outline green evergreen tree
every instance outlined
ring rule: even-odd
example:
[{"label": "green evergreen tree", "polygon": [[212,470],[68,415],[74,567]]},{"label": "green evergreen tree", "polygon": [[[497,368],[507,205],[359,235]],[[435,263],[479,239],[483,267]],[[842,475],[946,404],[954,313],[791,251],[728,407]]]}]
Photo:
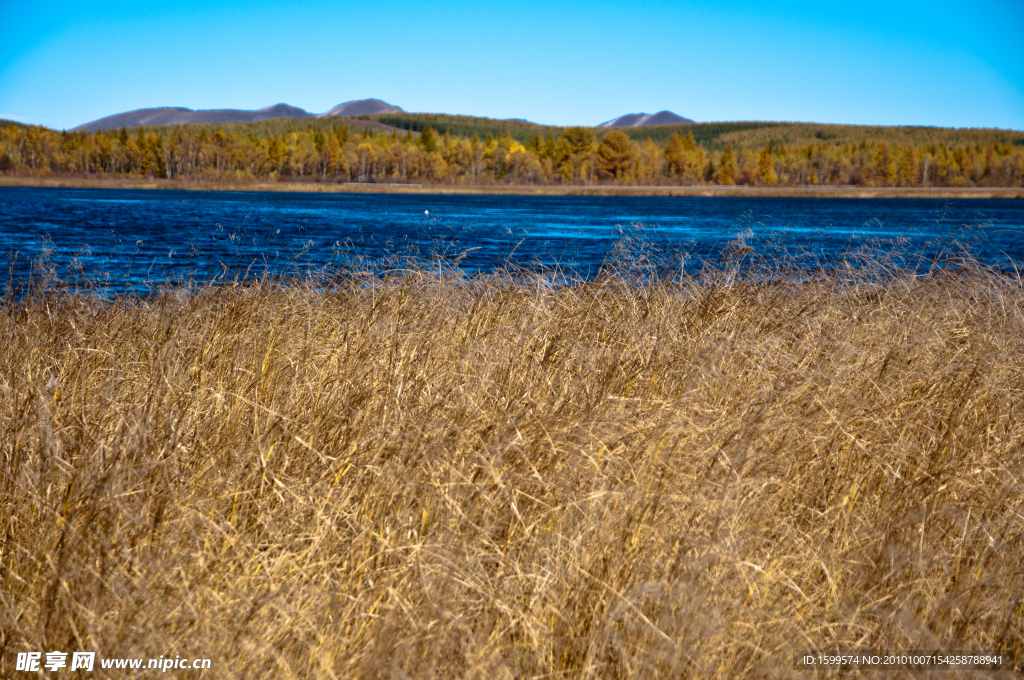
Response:
[{"label": "green evergreen tree", "polygon": [[438,140],[437,135],[433,128],[429,126],[425,126],[422,131],[420,137],[420,144],[424,151],[428,153],[436,153],[438,150]]},{"label": "green evergreen tree", "polygon": [[555,155],[556,143],[554,136],[548,132],[541,155],[541,158],[546,158],[553,159]]},{"label": "green evergreen tree", "polygon": [[595,137],[592,129],[579,126],[567,128],[560,136],[556,145],[556,163],[558,164],[560,176],[566,181],[574,181],[581,179],[580,174],[584,162],[588,161],[595,148],[594,143]]}]

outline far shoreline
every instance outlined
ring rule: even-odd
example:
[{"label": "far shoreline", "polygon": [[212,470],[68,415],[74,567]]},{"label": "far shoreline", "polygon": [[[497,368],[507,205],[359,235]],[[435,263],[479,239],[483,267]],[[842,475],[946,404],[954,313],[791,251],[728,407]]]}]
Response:
[{"label": "far shoreline", "polygon": [[1024,199],[1024,187],[874,187],[819,185],[784,187],[760,187],[741,185],[651,186],[571,185],[461,185],[293,182],[209,182],[166,180],[134,180],[63,177],[36,178],[26,177],[0,177],[0,187],[131,189],[201,191],[323,193],[366,193],[463,195],[595,196],[737,197],[778,198],[861,198],[974,199]]}]

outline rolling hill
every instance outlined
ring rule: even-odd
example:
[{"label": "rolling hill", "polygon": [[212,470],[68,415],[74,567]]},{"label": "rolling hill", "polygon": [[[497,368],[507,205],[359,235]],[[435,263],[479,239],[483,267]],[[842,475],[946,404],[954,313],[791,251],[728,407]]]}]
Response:
[{"label": "rolling hill", "polygon": [[197,110],[181,107],[162,107],[141,109],[112,115],[77,126],[73,131],[93,132],[128,127],[223,123],[248,123],[277,118],[345,117],[369,114],[404,113],[403,109],[378,99],[352,100],[338,105],[326,112],[318,115],[297,107],[282,103],[256,110],[226,109]]},{"label": "rolling hill", "polygon": [[279,104],[256,110],[221,109],[207,110],[194,110],[182,107],[165,107],[141,109],[109,116],[78,126],[72,130],[92,132],[128,127],[237,122],[251,122],[274,118],[306,118],[314,115],[300,108],[284,104]]},{"label": "rolling hill", "polygon": [[654,114],[639,113],[635,114],[627,114],[601,124],[596,127],[606,128],[629,127],[636,127],[660,125],[694,123],[695,121],[678,115],[670,111],[664,110]]},{"label": "rolling hill", "polygon": [[356,100],[343,103],[336,106],[324,113],[317,116],[322,118],[327,117],[347,117],[372,114],[405,113],[405,111],[400,107],[389,104],[381,100],[372,98],[370,99]]}]

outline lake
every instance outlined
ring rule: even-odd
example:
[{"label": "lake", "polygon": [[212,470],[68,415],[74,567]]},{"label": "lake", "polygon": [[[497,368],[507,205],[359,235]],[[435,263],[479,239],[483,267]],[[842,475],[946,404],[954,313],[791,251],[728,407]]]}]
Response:
[{"label": "lake", "polygon": [[561,268],[582,277],[594,276],[603,266],[640,266],[652,263],[694,271],[733,252],[777,261],[781,255],[797,266],[873,266],[857,254],[880,254],[915,267],[965,246],[984,265],[1010,269],[1024,258],[1024,202],[1013,200],[722,198],[379,194],[314,194],[283,192],[208,192],[96,189],[0,188],[0,246],[13,264],[4,267],[4,279],[23,279],[44,250],[59,272],[77,270],[133,285],[192,277],[206,279],[228,272],[299,274],[327,266],[381,271],[440,259],[469,272],[489,271],[506,264]]}]

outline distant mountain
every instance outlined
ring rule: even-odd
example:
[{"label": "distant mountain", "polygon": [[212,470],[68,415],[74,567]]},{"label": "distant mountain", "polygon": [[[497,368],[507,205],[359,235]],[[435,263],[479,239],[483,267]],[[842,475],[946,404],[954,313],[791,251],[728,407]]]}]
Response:
[{"label": "distant mountain", "polygon": [[695,121],[678,115],[669,111],[664,110],[654,114],[639,113],[635,114],[628,114],[601,124],[597,127],[633,127],[688,123],[694,123]]},{"label": "distant mountain", "polygon": [[[374,115],[422,116],[427,114],[409,114],[403,109],[379,99],[372,98],[345,102],[321,114],[314,114],[303,109],[282,103],[256,110],[226,109],[197,110],[181,107],[165,107],[141,109],[109,116],[75,127],[73,131],[95,132],[99,130],[111,130],[127,127],[244,122],[252,122],[275,118],[348,117]],[[662,111],[655,114],[638,113],[625,115],[597,126],[603,128],[632,127],[688,123],[695,122],[669,111]],[[506,119],[509,123],[537,125],[521,119]],[[394,125],[400,125],[391,119],[383,122]],[[455,116],[460,120],[466,116]],[[412,129],[420,129],[413,125]]]},{"label": "distant mountain", "polygon": [[404,113],[403,109],[378,99],[362,99],[343,103],[318,116],[303,109],[282,103],[257,110],[222,109],[206,110],[194,110],[182,107],[164,107],[141,109],[109,116],[75,127],[74,131],[93,132],[127,127],[240,122],[252,122],[273,118],[297,118],[347,116],[387,113]]},{"label": "distant mountain", "polygon": [[302,109],[285,104],[278,104],[257,110],[218,109],[212,110],[196,110],[180,107],[166,107],[143,109],[108,116],[76,127],[75,131],[95,132],[99,130],[108,130],[126,127],[237,122],[251,122],[273,118],[306,118],[314,115]]},{"label": "distant mountain", "polygon": [[355,100],[343,103],[336,106],[324,113],[317,116],[322,118],[340,116],[342,117],[364,115],[392,113],[404,113],[403,109],[378,99],[372,99]]}]

